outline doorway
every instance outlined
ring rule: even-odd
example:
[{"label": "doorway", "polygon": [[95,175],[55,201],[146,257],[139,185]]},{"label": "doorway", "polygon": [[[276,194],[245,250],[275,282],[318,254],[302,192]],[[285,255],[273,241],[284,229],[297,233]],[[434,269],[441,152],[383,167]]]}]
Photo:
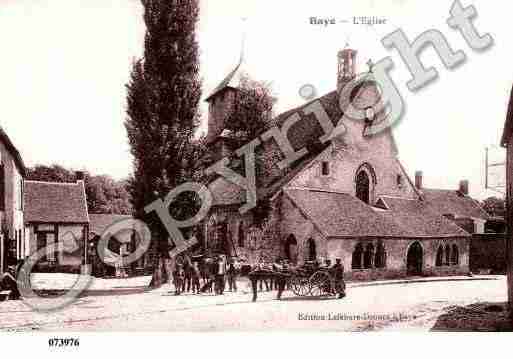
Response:
[{"label": "doorway", "polygon": [[297,261],[297,242],[295,237],[293,234],[289,235],[285,243],[285,257],[288,261],[292,263],[296,263]]},{"label": "doorway", "polygon": [[407,275],[414,276],[422,275],[423,261],[423,248],[419,242],[415,242],[408,248],[407,259]]}]

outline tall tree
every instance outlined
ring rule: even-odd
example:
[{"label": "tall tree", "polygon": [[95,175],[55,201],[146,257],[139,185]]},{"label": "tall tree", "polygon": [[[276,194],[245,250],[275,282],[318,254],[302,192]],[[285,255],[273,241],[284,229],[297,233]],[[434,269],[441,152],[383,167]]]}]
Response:
[{"label": "tall tree", "polygon": [[[199,52],[196,37],[196,28],[199,17],[199,0],[142,0],[146,30],[143,58],[133,64],[130,82],[127,86],[127,118],[125,123],[134,164],[134,173],[129,186],[137,216],[145,221],[150,227],[159,254],[150,286],[156,288],[168,280],[168,273],[165,269],[167,256],[169,251],[168,236],[155,213],[144,213],[144,207],[158,198],[163,197],[172,189],[191,178],[194,165],[189,154],[195,153],[193,137],[199,122],[199,103],[201,95],[201,85],[199,75]],[[179,204],[170,207],[173,215],[178,218],[187,216],[193,207]]]},{"label": "tall tree", "polygon": [[492,216],[504,217],[505,216],[506,208],[505,201],[504,199],[493,196],[485,199],[482,204],[486,212]]},{"label": "tall tree", "polygon": [[[89,213],[102,214],[132,214],[133,210],[130,199],[130,195],[127,189],[128,186],[126,181],[117,181],[106,175],[95,175],[85,172],[84,177],[85,187],[88,209]],[[39,164],[35,166],[27,169],[27,179],[31,180],[55,182],[68,183],[75,182],[76,178],[75,171],[56,164],[49,166]]]}]

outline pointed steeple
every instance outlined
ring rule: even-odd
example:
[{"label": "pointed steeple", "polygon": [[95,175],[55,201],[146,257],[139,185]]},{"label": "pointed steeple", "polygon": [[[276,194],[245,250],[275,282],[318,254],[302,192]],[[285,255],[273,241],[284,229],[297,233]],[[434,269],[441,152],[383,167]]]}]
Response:
[{"label": "pointed steeple", "polygon": [[241,79],[244,73],[243,68],[245,57],[245,46],[246,36],[245,29],[243,29],[239,61],[235,67],[211,93],[206,99],[209,104],[208,133],[206,139],[207,143],[212,143],[217,141],[222,135],[226,128],[225,123],[226,119],[228,118],[240,84]]},{"label": "pointed steeple", "polygon": [[[205,101],[210,102],[216,95],[224,90],[224,89],[229,88],[235,89],[239,86],[240,78],[243,73],[243,65],[245,58],[245,51],[246,33],[245,26],[244,26],[242,35],[241,44],[240,54],[238,63],[235,67],[211,93],[206,99]],[[245,25],[246,18],[243,18],[243,24]]]}]

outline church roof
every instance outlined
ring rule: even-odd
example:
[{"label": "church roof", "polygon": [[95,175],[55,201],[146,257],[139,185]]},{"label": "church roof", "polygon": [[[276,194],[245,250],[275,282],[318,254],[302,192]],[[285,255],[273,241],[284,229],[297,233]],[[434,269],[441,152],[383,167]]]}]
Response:
[{"label": "church roof", "polygon": [[484,220],[489,219],[489,215],[481,206],[478,202],[469,196],[463,194],[459,191],[455,190],[429,189],[422,189],[421,191],[428,206],[433,210],[442,215],[449,214],[454,215],[457,217],[466,217],[484,219]]},{"label": "church roof", "polygon": [[433,209],[431,205],[423,201],[392,197],[382,196],[381,198],[388,210],[381,213],[392,220],[408,228],[413,233],[418,233],[427,236],[465,236],[469,234],[452,221],[446,218],[440,213]]},{"label": "church roof", "polygon": [[[338,124],[339,119],[344,115],[340,108],[338,95],[337,91],[332,91],[318,98],[283,113],[272,119],[263,131],[274,126],[281,128],[287,119],[293,114],[297,114],[302,119],[293,124],[288,131],[287,136],[292,146],[296,151],[304,147],[308,148],[308,154],[285,169],[274,171],[265,178],[265,184],[257,188],[257,197],[259,200],[270,197],[279,191],[294,177],[303,169],[309,165],[316,157],[330,145],[330,141],[323,143],[319,142],[319,138],[324,135],[323,129],[314,114],[305,115],[303,110],[316,101],[320,101],[334,127]],[[220,205],[245,203],[245,191],[239,187],[234,185],[227,181],[219,181],[214,185],[209,186],[214,195],[214,204]],[[257,149],[257,157],[264,155],[259,150]],[[354,91],[358,91],[360,87],[356,87]],[[270,151],[268,148],[263,151]]]},{"label": "church roof", "polygon": [[410,203],[405,203],[414,208],[408,208],[403,204],[400,210],[379,211],[361,201],[355,197],[348,194],[324,191],[297,189],[286,189],[285,193],[293,202],[317,227],[326,237],[370,237],[415,238],[460,237],[470,235],[452,222],[417,205],[419,201],[402,200]]}]

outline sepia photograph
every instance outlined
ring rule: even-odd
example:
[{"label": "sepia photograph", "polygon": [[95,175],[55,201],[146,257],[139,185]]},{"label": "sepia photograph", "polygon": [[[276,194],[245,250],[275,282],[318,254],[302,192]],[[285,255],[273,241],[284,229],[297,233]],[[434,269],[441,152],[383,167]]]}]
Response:
[{"label": "sepia photograph", "polygon": [[[184,343],[175,355],[201,357],[199,350],[226,355],[215,348],[225,341],[231,355],[240,356],[257,342],[270,348],[286,343],[305,356],[331,355],[339,352],[302,352],[299,342],[324,348],[323,335],[337,334],[333,340],[349,340],[351,333],[380,333],[390,349],[408,333],[423,334],[418,343],[408,343],[410,355],[435,332],[448,340],[456,333],[513,332],[513,83],[510,3],[475,0],[422,1],[418,0],[257,1],[201,0],[0,0],[0,327],[0,354],[17,355],[12,339],[38,353],[106,351],[129,356],[149,344],[157,349]],[[213,344],[198,345],[206,333],[230,337],[209,337]]]}]

